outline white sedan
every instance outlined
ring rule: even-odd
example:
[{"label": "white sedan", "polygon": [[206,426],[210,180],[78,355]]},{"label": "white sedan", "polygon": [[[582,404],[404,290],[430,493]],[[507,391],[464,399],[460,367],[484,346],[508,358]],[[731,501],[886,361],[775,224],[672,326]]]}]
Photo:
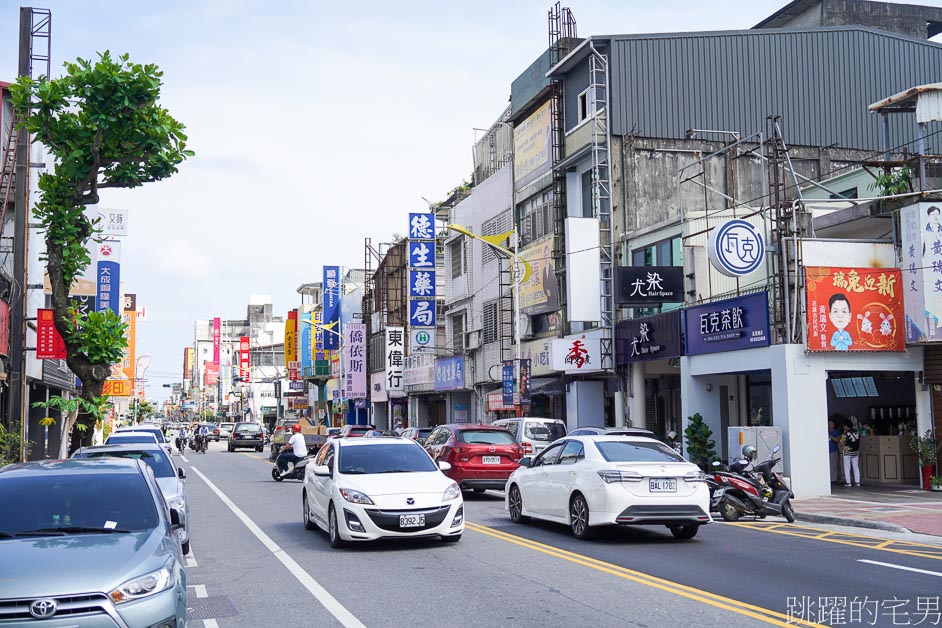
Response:
[{"label": "white sedan", "polygon": [[435,463],[423,448],[414,441],[398,437],[331,439],[321,448],[312,464],[306,466],[302,497],[303,521],[307,529],[321,528],[328,532],[331,545],[336,548],[352,541],[366,541],[384,538],[440,537],[444,542],[458,542],[464,529],[463,500],[459,486],[441,472],[450,469],[448,462]]},{"label": "white sedan", "polygon": [[535,458],[520,460],[520,467],[507,480],[505,504],[514,523],[522,523],[533,517],[569,525],[575,537],[582,539],[591,537],[599,525],[666,525],[677,539],[693,539],[701,525],[712,521],[709,511],[709,491],[699,468],[681,457],[671,448],[655,439],[637,436],[582,436],[565,438],[555,442]]}]

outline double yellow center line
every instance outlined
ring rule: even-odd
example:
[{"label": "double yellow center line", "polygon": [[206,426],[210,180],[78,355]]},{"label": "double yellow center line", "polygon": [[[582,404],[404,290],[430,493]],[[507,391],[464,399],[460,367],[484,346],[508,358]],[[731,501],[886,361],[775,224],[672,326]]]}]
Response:
[{"label": "double yellow center line", "polygon": [[820,624],[812,623],[781,613],[660,578],[544,544],[478,524],[466,522],[466,529],[579,565],[667,592],[778,626],[799,626],[827,628]]}]

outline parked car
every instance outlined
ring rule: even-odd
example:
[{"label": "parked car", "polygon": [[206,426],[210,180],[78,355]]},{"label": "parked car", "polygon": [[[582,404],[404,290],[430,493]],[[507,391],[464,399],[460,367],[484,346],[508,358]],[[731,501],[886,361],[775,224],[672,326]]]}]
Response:
[{"label": "parked car", "polygon": [[516,441],[521,445],[524,455],[536,455],[543,451],[550,443],[566,435],[566,426],[564,422],[558,419],[531,417],[522,417],[518,418],[502,419],[493,422],[492,425],[508,429]]},{"label": "parked car", "polygon": [[168,455],[172,456],[173,452],[172,440],[166,437],[161,430],[155,425],[142,423],[132,426],[119,428],[113,433],[116,434],[130,432],[147,432],[153,434],[158,443],[167,451]]},{"label": "parked car", "polygon": [[223,422],[218,424],[219,426],[219,439],[228,439],[236,423],[228,422]]},{"label": "parked car", "polygon": [[525,457],[508,481],[505,503],[513,522],[522,523],[533,517],[568,525],[576,538],[591,538],[600,525],[666,525],[677,539],[692,539],[701,525],[711,522],[709,490],[700,469],[680,456],[665,444],[655,439],[635,436],[579,436],[566,438],[549,446],[538,457]]},{"label": "parked car", "polygon": [[371,425],[348,425],[341,426],[339,433],[333,438],[348,438],[361,437],[365,436],[368,432],[376,430],[375,426]]},{"label": "parked car", "polygon": [[657,438],[654,432],[644,428],[628,427],[582,427],[570,432],[567,436],[587,436],[598,435],[621,436],[629,435],[638,436],[643,436],[651,438]]},{"label": "parked car", "polygon": [[488,489],[503,490],[510,474],[517,468],[519,460],[523,455],[521,446],[515,442],[512,435],[508,430],[491,425],[459,424],[449,424],[436,427],[426,440],[424,446],[433,460],[449,463],[449,468],[445,473],[459,484],[460,488],[481,493]]},{"label": "parked car", "polygon": [[259,423],[249,422],[240,422],[235,425],[228,439],[228,451],[231,452],[238,448],[253,448],[258,452],[263,452],[264,438],[262,427]]},{"label": "parked car", "polygon": [[[150,626],[186,626],[187,579],[176,531],[183,516],[175,509],[167,509],[157,484],[143,461],[110,458],[45,461],[10,465],[0,469],[0,503],[17,505],[0,511],[0,581],[2,585],[0,617],[1,625]],[[46,614],[42,619],[34,619],[27,610],[32,607]]]},{"label": "parked car", "polygon": [[425,428],[409,427],[402,432],[401,436],[416,441],[420,444],[423,444],[434,428]]},{"label": "parked car", "polygon": [[385,432],[377,430],[370,430],[361,435],[365,438],[372,438],[395,437],[400,436],[394,432]]},{"label": "parked car", "polygon": [[345,438],[329,440],[318,453],[313,464],[307,466],[302,494],[303,523],[310,531],[318,527],[327,530],[332,547],[340,547],[350,541],[367,541],[382,538],[404,538],[437,535],[445,542],[457,542],[463,533],[464,525],[463,499],[458,485],[440,472],[449,468],[447,463],[435,464],[423,448],[411,440],[396,438]]},{"label": "parked car", "polygon": [[140,444],[144,443],[151,444],[160,444],[156,436],[150,432],[123,431],[113,433],[109,435],[104,444],[107,445],[132,444]]}]

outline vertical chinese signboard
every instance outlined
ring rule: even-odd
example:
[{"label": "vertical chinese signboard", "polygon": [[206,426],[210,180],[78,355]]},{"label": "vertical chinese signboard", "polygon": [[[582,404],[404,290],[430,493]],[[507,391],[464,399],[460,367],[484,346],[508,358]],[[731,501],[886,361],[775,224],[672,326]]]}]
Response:
[{"label": "vertical chinese signboard", "polygon": [[64,359],[67,357],[66,352],[66,347],[63,340],[54,325],[54,317],[53,310],[49,309],[37,309],[37,336],[36,359]]},{"label": "vertical chinese signboard", "polygon": [[404,370],[404,327],[387,327],[385,331],[386,347],[386,385],[387,395],[391,398],[404,396],[404,384],[403,380]]},{"label": "vertical chinese signboard", "polygon": [[514,405],[515,390],[514,367],[514,362],[511,360],[505,360],[502,364],[502,402],[505,407]]},{"label": "vertical chinese signboard", "polygon": [[898,268],[884,268],[806,267],[807,343],[809,351],[905,351],[905,333],[903,297],[900,291],[903,276]]},{"label": "vertical chinese signboard", "polygon": [[436,321],[436,258],[434,213],[410,213],[408,229],[409,238],[406,243],[408,252],[409,304],[409,324],[411,336],[424,348],[434,351],[434,344]]},{"label": "vertical chinese signboard", "polygon": [[220,363],[221,335],[221,319],[218,317],[214,317],[212,325],[212,336],[213,358],[214,364],[219,365]]},{"label": "vertical chinese signboard", "polygon": [[249,337],[244,336],[240,337],[239,350],[239,360],[240,376],[243,382],[248,384],[251,380],[251,368],[250,345],[250,341]]},{"label": "vertical chinese signboard", "polygon": [[117,241],[108,240],[98,244],[97,285],[97,311],[112,309],[117,316],[121,317],[123,306],[120,290],[120,262],[121,244]]},{"label": "vertical chinese signboard", "polygon": [[367,387],[366,382],[366,356],[365,347],[366,325],[361,323],[347,323],[344,327],[344,352],[345,364],[344,397],[350,399],[361,399],[366,398]]},{"label": "vertical chinese signboard", "polygon": [[340,316],[340,266],[324,266],[323,271],[323,326],[338,333],[327,333],[323,335],[323,350],[332,351],[339,349],[339,336],[340,330],[336,329]]},{"label": "vertical chinese signboard", "polygon": [[291,363],[297,361],[297,336],[298,314],[297,310],[292,310],[288,312],[288,316],[285,322],[284,345],[284,357],[286,367],[291,368]]},{"label": "vertical chinese signboard", "polygon": [[942,317],[942,218],[942,204],[932,203],[916,203],[900,210],[900,220],[902,247],[902,259],[901,266],[902,284],[898,289],[904,296],[906,342],[912,343],[942,341],[942,329],[939,324]]}]

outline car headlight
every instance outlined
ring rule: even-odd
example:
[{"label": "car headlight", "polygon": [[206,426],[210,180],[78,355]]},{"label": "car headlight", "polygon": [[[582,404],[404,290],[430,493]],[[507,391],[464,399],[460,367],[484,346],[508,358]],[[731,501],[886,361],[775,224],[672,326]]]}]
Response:
[{"label": "car headlight", "polygon": [[443,501],[449,501],[455,499],[459,497],[461,493],[460,489],[457,483],[452,483],[445,491],[442,498]]},{"label": "car headlight", "polygon": [[346,501],[357,504],[373,505],[374,503],[367,495],[357,490],[340,488],[339,491],[341,495]]},{"label": "car headlight", "polygon": [[128,581],[109,593],[109,597],[115,604],[119,604],[149,596],[163,591],[173,586],[173,574],[170,566],[166,565],[160,569]]},{"label": "car headlight", "polygon": [[175,498],[168,500],[168,506],[173,509],[184,511],[186,510],[186,501],[185,497],[181,495]]}]

